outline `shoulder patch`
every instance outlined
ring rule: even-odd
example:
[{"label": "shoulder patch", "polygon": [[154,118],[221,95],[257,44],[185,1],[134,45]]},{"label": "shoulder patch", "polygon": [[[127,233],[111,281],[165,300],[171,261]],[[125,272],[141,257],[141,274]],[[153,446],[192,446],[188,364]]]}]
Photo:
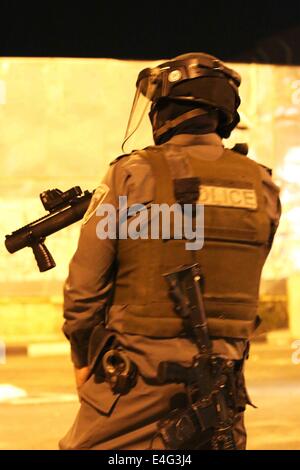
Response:
[{"label": "shoulder patch", "polygon": [[85,225],[90,219],[96,211],[99,205],[101,204],[108,193],[110,189],[106,184],[102,183],[101,185],[96,188],[93,195],[88,208],[83,218],[82,224]]}]

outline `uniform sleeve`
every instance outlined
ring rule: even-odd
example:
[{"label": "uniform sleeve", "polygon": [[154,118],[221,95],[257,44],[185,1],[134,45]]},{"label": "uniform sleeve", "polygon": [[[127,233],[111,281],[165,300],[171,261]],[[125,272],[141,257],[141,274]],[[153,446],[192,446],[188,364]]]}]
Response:
[{"label": "uniform sleeve", "polygon": [[260,171],[262,179],[263,187],[263,191],[265,202],[265,208],[268,215],[271,221],[272,229],[271,237],[270,238],[270,242],[272,243],[275,234],[278,227],[281,215],[281,204],[279,195],[280,193],[280,189],[273,181],[271,176],[268,172],[264,167],[260,166]]},{"label": "uniform sleeve", "polygon": [[100,186],[96,189],[82,223],[77,249],[69,265],[69,273],[64,285],[64,319],[63,332],[70,342],[72,358],[75,366],[79,368],[88,365],[88,345],[90,336],[95,326],[105,319],[105,307],[110,297],[113,281],[113,269],[116,253],[116,240],[111,238],[101,239],[96,235],[97,226],[103,217],[97,215],[97,209],[104,204],[110,204],[115,208],[116,200],[114,185],[114,170],[110,168]]},{"label": "uniform sleeve", "polygon": [[87,357],[89,340],[94,327],[101,322],[105,322],[105,311],[112,292],[116,267],[117,245],[117,240],[110,237],[103,239],[97,235],[98,228],[108,215],[100,216],[99,211],[107,204],[115,209],[117,226],[119,215],[119,196],[126,196],[128,207],[136,203],[147,203],[153,199],[154,187],[154,182],[149,164],[137,154],[122,158],[111,166],[106,176],[94,195],[83,219],[78,245],[77,249],[70,263],[68,276],[64,286],[64,320],[63,331],[71,343],[72,359],[76,367],[85,367],[89,361]]}]

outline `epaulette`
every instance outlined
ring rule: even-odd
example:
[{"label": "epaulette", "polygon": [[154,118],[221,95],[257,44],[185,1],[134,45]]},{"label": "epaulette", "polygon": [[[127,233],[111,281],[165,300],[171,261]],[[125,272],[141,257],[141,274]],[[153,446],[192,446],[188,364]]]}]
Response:
[{"label": "epaulette", "polygon": [[260,166],[266,170],[270,175],[271,177],[272,175],[272,169],[264,165],[259,163],[259,167]]},{"label": "epaulette", "polygon": [[109,165],[113,165],[114,164],[123,158],[130,155],[133,152],[127,154],[123,154],[117,157],[109,163]]},{"label": "epaulette", "polygon": [[134,153],[138,151],[135,149],[133,150],[129,153],[123,154],[117,157],[112,161],[108,164],[112,165],[114,164],[123,158],[129,156]]}]

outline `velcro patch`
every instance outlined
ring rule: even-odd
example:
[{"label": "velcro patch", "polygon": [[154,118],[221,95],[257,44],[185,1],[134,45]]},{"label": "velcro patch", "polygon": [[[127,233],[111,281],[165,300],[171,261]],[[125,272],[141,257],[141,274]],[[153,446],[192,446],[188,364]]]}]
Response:
[{"label": "velcro patch", "polygon": [[102,183],[95,191],[90,202],[90,204],[83,218],[83,220],[82,224],[85,225],[90,219],[96,211],[99,205],[102,203],[109,191],[109,187],[106,184]]},{"label": "velcro patch", "polygon": [[216,186],[200,185],[200,196],[197,202],[206,205],[227,207],[242,208],[254,210],[258,208],[256,192],[254,189]]}]

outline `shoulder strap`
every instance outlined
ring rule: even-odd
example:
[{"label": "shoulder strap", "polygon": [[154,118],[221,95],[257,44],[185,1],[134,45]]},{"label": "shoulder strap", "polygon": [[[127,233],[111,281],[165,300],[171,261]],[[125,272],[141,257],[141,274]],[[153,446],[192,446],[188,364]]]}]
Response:
[{"label": "shoulder strap", "polygon": [[160,204],[161,203],[166,203],[170,206],[176,202],[174,195],[173,181],[171,175],[169,166],[167,161],[163,153],[156,150],[150,150],[145,149],[141,151],[140,150],[139,155],[147,160],[151,166],[156,185],[155,202]]}]

